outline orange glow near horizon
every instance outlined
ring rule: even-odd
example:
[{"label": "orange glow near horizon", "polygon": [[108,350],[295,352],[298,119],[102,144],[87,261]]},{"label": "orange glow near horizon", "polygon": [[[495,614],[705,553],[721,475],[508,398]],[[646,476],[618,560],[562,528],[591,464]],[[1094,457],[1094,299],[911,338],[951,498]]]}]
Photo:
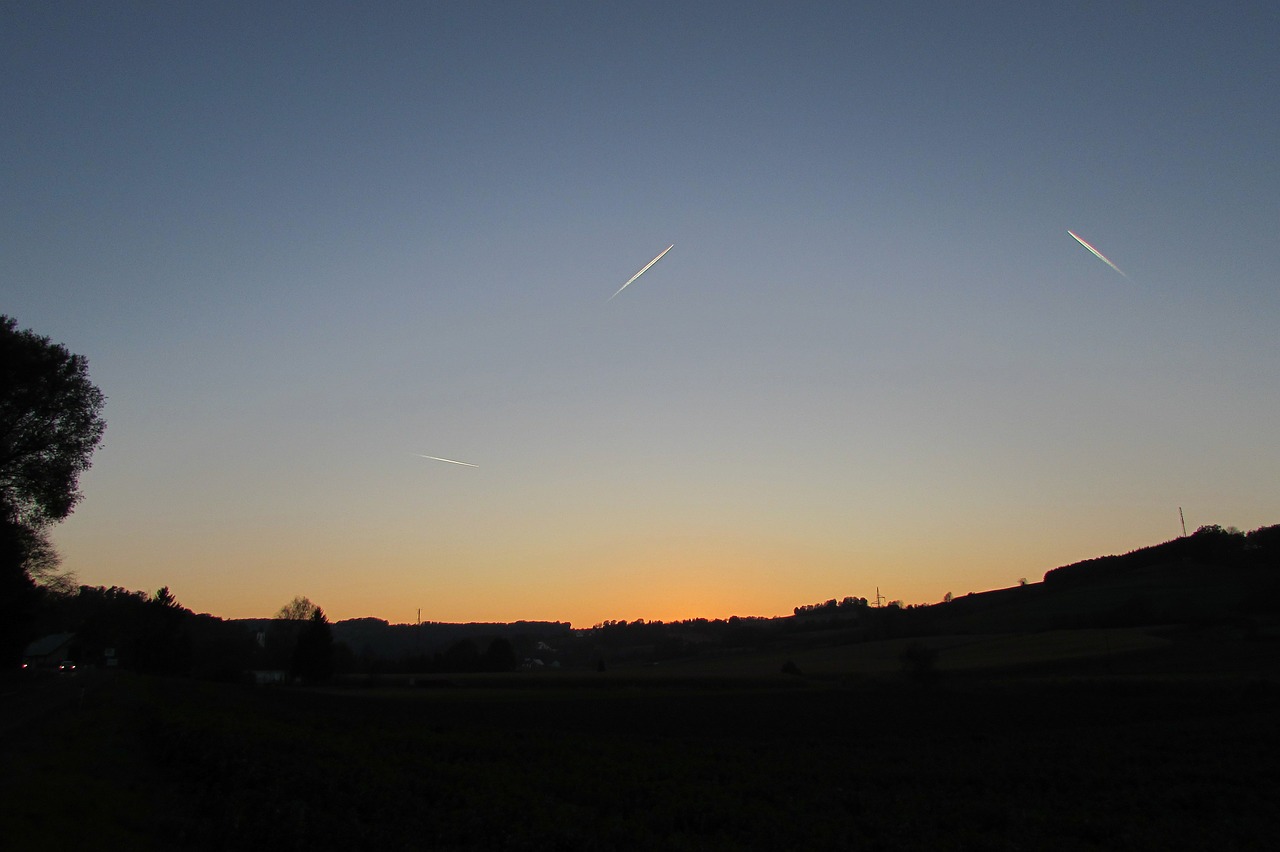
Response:
[{"label": "orange glow near horizon", "polygon": [[[423,557],[414,544],[350,532],[304,546],[264,531],[226,543],[214,559],[191,550],[180,560],[164,559],[203,539],[189,530],[150,541],[153,553],[138,550],[137,542],[118,541],[118,555],[110,559],[98,539],[93,573],[81,571],[80,582],[150,591],[167,584],[185,607],[225,618],[267,618],[298,594],[319,604],[333,621],[373,616],[394,623],[411,623],[417,618],[437,622],[561,621],[582,629],[606,620],[679,621],[689,619],[789,615],[795,607],[850,596],[874,599],[877,587],[886,600],[933,604],[949,592],[957,595],[1015,585],[1021,576],[1038,583],[1044,572],[1061,564],[1131,548],[1100,545],[1092,552],[1072,552],[1049,541],[1049,552],[1063,548],[1057,557],[1046,557],[1045,542],[1010,540],[999,557],[989,553],[992,543],[973,533],[915,542],[889,529],[888,541],[866,542],[856,550],[791,541],[682,532],[652,543],[632,536],[616,544],[600,539],[555,548],[545,543],[507,551],[507,545],[436,547],[433,557]],[[181,577],[137,571],[137,558],[151,564],[183,564]],[[68,535],[63,543],[71,562],[83,562],[77,537]],[[1153,536],[1134,545],[1151,544],[1163,539]]]}]

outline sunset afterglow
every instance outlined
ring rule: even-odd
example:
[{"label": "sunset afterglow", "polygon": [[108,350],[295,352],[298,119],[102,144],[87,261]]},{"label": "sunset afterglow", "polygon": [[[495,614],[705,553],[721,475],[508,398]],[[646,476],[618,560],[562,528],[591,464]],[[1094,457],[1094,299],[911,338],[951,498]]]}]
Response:
[{"label": "sunset afterglow", "polygon": [[[23,4],[0,9],[4,115],[0,311],[86,357],[109,424],[75,512],[53,532],[64,566],[86,584],[172,590],[184,607],[228,618],[270,615],[298,594],[319,603],[332,619],[573,622],[769,616],[844,595],[919,602],[1017,584],[1065,563],[1160,542],[1203,523],[1252,528],[1280,521],[1280,370],[1277,214],[1276,16],[1226,10],[1208,27],[1196,5],[1108,8],[1107,25],[1042,4],[636,4]],[[1124,266],[1129,282],[1087,255],[1068,235],[1085,234]]]}]

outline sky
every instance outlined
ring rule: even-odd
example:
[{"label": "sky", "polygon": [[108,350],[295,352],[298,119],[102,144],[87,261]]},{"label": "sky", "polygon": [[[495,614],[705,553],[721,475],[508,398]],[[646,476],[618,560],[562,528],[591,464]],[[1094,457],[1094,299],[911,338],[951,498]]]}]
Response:
[{"label": "sky", "polygon": [[[788,615],[795,606],[850,596],[920,603],[1035,580],[1056,566],[1165,541],[1210,522],[1247,529],[1280,522],[1280,109],[1280,15],[1270,3],[1028,3],[484,2],[91,4],[17,0],[0,6],[0,313],[86,357],[109,424],[75,512],[53,532],[64,566],[86,584],[172,590],[185,607],[227,618],[268,616],[301,594],[338,619],[371,616],[392,621],[643,620]],[[670,244],[675,247],[614,299],[620,286]],[[1124,275],[1090,254],[1067,230],[1096,246]]]}]

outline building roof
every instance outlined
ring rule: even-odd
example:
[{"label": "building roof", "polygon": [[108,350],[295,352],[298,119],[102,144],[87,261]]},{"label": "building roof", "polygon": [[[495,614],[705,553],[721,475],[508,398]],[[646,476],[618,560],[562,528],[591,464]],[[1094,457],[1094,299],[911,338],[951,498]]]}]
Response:
[{"label": "building roof", "polygon": [[29,644],[24,651],[24,656],[31,657],[37,657],[48,656],[70,642],[75,636],[71,633],[58,633],[43,637]]}]

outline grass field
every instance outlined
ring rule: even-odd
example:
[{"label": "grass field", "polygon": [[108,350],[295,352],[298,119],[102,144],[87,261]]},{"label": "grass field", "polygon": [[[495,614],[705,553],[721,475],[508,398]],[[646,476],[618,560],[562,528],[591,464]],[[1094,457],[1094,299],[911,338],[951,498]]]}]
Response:
[{"label": "grass field", "polygon": [[1029,666],[1071,659],[1117,660],[1134,652],[1167,648],[1172,640],[1153,627],[1043,631],[1038,633],[937,636],[771,650],[767,652],[693,658],[666,662],[649,670],[662,677],[678,675],[760,677],[777,674],[790,661],[804,674],[816,677],[876,676],[901,672],[903,651],[912,644],[922,644],[936,651],[939,671],[961,672],[1017,666]]},{"label": "grass field", "polygon": [[[1107,660],[1159,660],[1176,641],[1136,631],[1103,635],[938,638],[940,678],[930,683],[912,683],[894,668],[903,643],[848,649],[814,649],[794,660],[806,676],[782,676],[772,655],[598,674],[514,675],[426,681],[432,688],[262,689],[118,675],[42,692],[35,718],[10,716],[3,749],[0,845],[16,849],[764,849],[1077,850],[1264,849],[1280,830],[1280,736],[1275,729],[1280,692],[1267,671],[1211,677],[1194,665],[1175,678],[1116,675]],[[1084,677],[1049,666],[1085,657],[1096,664]],[[1018,667],[1019,675],[984,672],[995,662]]]}]

